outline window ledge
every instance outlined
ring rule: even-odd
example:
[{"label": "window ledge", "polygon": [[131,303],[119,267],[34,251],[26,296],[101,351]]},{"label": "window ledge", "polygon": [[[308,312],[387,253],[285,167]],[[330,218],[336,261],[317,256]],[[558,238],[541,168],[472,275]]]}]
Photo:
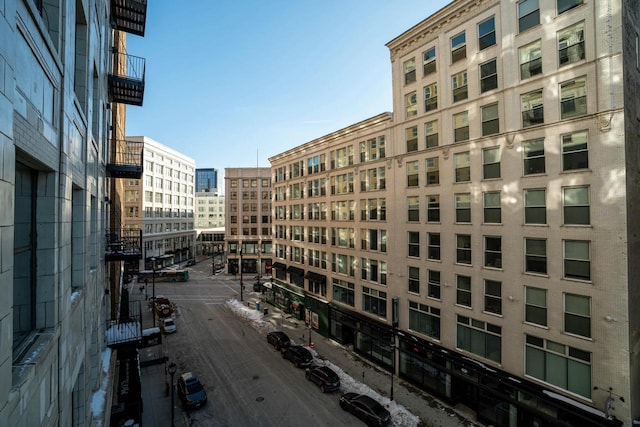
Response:
[{"label": "window ledge", "polygon": [[550,330],[550,328],[548,326],[532,323],[525,320],[523,323],[526,325],[534,327],[545,330]]},{"label": "window ledge", "polygon": [[569,332],[566,331],[562,331],[562,334],[566,336],[575,338],[580,339],[586,341],[592,342],[594,341],[593,337],[587,337]]}]

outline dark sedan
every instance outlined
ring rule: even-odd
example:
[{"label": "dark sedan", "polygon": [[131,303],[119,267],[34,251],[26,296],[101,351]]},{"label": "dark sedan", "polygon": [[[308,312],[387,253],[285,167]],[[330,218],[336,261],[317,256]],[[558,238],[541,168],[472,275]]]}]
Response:
[{"label": "dark sedan", "polygon": [[339,377],[333,370],[328,367],[324,366],[308,368],[305,375],[307,380],[311,381],[319,386],[320,390],[324,393],[325,392],[335,391],[340,388],[340,381]]},{"label": "dark sedan", "polygon": [[280,350],[284,347],[290,346],[291,342],[290,338],[282,331],[275,331],[267,333],[267,339],[268,343],[275,347],[277,351]]},{"label": "dark sedan", "polygon": [[354,393],[346,393],[340,397],[340,404],[341,408],[349,412],[350,412],[363,421],[369,426],[389,426],[391,419],[390,412],[374,399],[365,395]]},{"label": "dark sedan", "polygon": [[313,362],[313,357],[311,353],[307,349],[302,346],[296,345],[290,345],[282,350],[282,357],[291,361],[296,367],[300,368],[309,367]]},{"label": "dark sedan", "polygon": [[177,388],[179,397],[186,408],[191,409],[199,407],[203,405],[207,402],[207,395],[201,383],[195,374],[191,372],[188,372],[181,375],[178,380]]}]

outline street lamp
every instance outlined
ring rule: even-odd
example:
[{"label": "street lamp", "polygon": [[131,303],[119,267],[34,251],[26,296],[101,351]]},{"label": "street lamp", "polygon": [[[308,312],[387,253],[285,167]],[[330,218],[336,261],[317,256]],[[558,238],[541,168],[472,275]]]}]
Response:
[{"label": "street lamp", "polygon": [[153,325],[154,329],[156,326],[155,305],[155,287],[156,265],[156,258],[152,256],[151,260],[152,264],[152,274],[153,272],[152,279],[152,309]]},{"label": "street lamp", "polygon": [[261,251],[262,250],[258,249],[258,260],[257,279],[257,286],[258,292],[260,289],[260,285],[261,285],[260,281],[261,277],[261,270],[262,272],[261,265]]},{"label": "street lamp", "polygon": [[243,259],[242,244],[241,244],[239,252],[240,256],[240,288],[241,292],[240,295],[241,301],[243,301],[243,290],[244,286],[243,281]]},{"label": "street lamp", "polygon": [[171,362],[168,367],[168,370],[171,377],[171,427],[175,427],[174,420],[174,374],[176,373],[177,367],[175,363]]}]

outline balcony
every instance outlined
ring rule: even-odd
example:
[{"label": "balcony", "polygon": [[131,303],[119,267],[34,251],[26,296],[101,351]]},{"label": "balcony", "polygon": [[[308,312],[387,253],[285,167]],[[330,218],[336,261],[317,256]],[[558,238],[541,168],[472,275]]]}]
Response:
[{"label": "balcony", "polygon": [[147,12],[147,0],[111,0],[111,7],[112,25],[115,29],[139,36],[144,36]]},{"label": "balcony", "polygon": [[113,64],[113,70],[108,76],[108,90],[110,102],[141,106],[143,104],[145,81],[145,59],[120,52],[114,51]]},{"label": "balcony", "polygon": [[106,246],[105,261],[130,261],[142,259],[142,229],[107,229],[106,240]]},{"label": "balcony", "polygon": [[112,157],[106,167],[108,176],[113,178],[136,179],[140,179],[143,171],[143,142],[123,140],[116,140],[115,145],[112,149]]},{"label": "balcony", "polygon": [[117,319],[108,320],[105,329],[107,345],[111,347],[115,347],[125,345],[132,345],[136,347],[140,346],[143,338],[142,315],[140,301],[129,301],[128,292],[123,295],[123,300],[121,303]]}]

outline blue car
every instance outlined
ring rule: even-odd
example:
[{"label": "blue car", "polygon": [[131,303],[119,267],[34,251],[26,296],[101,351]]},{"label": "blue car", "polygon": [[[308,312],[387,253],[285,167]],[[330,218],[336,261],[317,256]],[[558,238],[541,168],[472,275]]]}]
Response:
[{"label": "blue car", "polygon": [[207,402],[207,394],[197,376],[192,372],[188,372],[183,374],[179,377],[177,387],[178,391],[178,395],[184,406],[188,409],[192,409],[197,408],[203,405]]}]

